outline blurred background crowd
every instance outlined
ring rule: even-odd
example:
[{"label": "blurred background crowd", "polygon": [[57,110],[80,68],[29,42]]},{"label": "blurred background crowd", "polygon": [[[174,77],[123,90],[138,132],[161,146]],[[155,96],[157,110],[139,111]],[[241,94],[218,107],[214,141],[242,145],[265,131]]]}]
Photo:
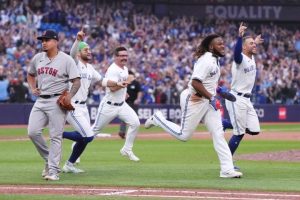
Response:
[{"label": "blurred background crowd", "polygon": [[[179,104],[179,93],[187,86],[192,70],[194,61],[193,54],[195,48],[206,35],[212,33],[217,33],[223,36],[226,44],[226,55],[221,61],[221,76],[220,85],[230,88],[232,63],[234,46],[236,41],[239,23],[221,19],[215,20],[209,18],[202,20],[187,16],[174,17],[166,16],[156,16],[151,9],[138,7],[130,1],[115,1],[98,4],[96,6],[89,1],[84,3],[84,1],[41,0],[14,0],[8,1],[2,0],[0,15],[0,102],[34,102],[36,97],[30,94],[26,80],[26,73],[30,60],[36,52],[41,51],[41,44],[36,38],[43,30],[53,29],[59,32],[60,39],[59,49],[68,53],[75,39],[77,32],[83,27],[87,34],[86,42],[90,45],[93,53],[93,65],[103,76],[108,66],[113,62],[112,51],[118,44],[128,47],[130,58],[128,66],[135,74],[142,86],[143,94],[142,104]],[[255,36],[261,33],[265,43],[258,47],[258,53],[256,57],[258,72],[252,100],[255,104],[300,104],[300,26],[289,26],[273,23],[248,23],[247,34]],[[91,89],[89,103],[99,103],[105,91],[96,83]]]}]

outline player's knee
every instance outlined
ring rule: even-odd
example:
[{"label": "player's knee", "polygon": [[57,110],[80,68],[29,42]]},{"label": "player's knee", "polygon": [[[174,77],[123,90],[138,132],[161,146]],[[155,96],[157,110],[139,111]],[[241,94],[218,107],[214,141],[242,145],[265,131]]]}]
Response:
[{"label": "player's knee", "polygon": [[257,135],[261,132],[259,131],[250,131],[247,127],[246,129],[246,133],[250,135]]},{"label": "player's knee", "polygon": [[94,136],[90,137],[87,137],[83,138],[83,142],[85,143],[89,143],[93,141],[94,137]]},{"label": "player's knee", "polygon": [[133,121],[130,125],[131,126],[134,128],[138,128],[140,125],[140,121],[138,120]]}]

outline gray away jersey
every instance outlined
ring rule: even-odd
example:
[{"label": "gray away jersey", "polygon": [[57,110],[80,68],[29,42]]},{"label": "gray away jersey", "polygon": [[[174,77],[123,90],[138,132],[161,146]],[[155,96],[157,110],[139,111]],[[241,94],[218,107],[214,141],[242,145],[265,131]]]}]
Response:
[{"label": "gray away jersey", "polygon": [[68,84],[69,80],[79,77],[79,73],[75,62],[71,57],[63,52],[59,51],[56,57],[51,60],[48,58],[45,52],[42,52],[35,55],[31,61],[28,73],[33,75],[37,77],[38,87],[41,91],[41,95],[45,95],[58,94],[62,93],[64,90],[68,89]]}]

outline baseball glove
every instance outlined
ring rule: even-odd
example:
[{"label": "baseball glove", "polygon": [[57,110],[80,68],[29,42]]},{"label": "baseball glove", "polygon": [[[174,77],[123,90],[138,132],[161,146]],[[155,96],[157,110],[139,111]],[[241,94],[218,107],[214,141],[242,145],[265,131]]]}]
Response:
[{"label": "baseball glove", "polygon": [[60,96],[58,100],[57,101],[58,104],[62,110],[71,111],[69,110],[74,110],[76,109],[72,106],[71,102],[66,100],[66,96],[68,95],[68,91],[66,89]]},{"label": "baseball glove", "polygon": [[236,97],[232,94],[229,92],[225,90],[227,89],[220,87],[217,88],[217,93],[223,98],[228,100],[229,101],[234,102],[236,101]]}]

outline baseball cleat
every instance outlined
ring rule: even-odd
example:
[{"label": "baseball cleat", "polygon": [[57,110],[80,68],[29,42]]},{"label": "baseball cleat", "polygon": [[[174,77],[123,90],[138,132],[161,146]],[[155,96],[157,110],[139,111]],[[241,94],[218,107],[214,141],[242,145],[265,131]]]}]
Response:
[{"label": "baseball cleat", "polygon": [[75,167],[74,164],[71,163],[67,161],[63,167],[62,170],[64,173],[82,173],[85,171],[78,168]]},{"label": "baseball cleat", "polygon": [[44,179],[47,180],[54,181],[58,181],[59,179],[59,178],[58,174],[49,174],[45,176]]},{"label": "baseball cleat", "polygon": [[48,175],[49,171],[48,164],[46,164],[44,169],[43,170],[41,175],[43,176],[41,177],[46,177],[44,176]]},{"label": "baseball cleat", "polygon": [[228,172],[220,172],[220,177],[223,178],[240,178],[244,175],[240,172],[236,171],[232,171]]},{"label": "baseball cleat", "polygon": [[155,116],[151,116],[151,117],[147,119],[144,125],[145,128],[148,129],[154,126],[153,117]]},{"label": "baseball cleat", "polygon": [[141,160],[136,156],[134,154],[131,150],[127,150],[121,149],[120,152],[122,156],[125,156],[129,158],[129,160],[137,162]]}]

